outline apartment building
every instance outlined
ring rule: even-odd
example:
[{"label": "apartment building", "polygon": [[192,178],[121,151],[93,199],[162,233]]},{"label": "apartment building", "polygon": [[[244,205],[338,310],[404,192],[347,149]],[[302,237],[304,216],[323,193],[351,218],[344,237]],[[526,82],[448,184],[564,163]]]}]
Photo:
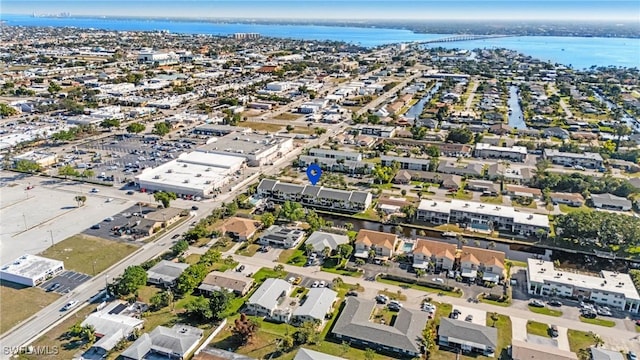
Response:
[{"label": "apartment building", "polygon": [[300,203],[308,207],[329,209],[333,211],[339,211],[353,213],[364,211],[371,205],[373,195],[369,192],[340,190],[321,186],[305,185],[286,183],[271,179],[263,179],[257,187],[257,194],[263,198],[278,202],[292,201]]},{"label": "apartment building", "polygon": [[586,168],[597,169],[603,167],[603,159],[600,154],[596,153],[586,152],[582,154],[575,153],[563,152],[553,149],[545,149],[543,153],[543,158],[549,160],[554,164],[568,166],[574,166],[578,165]]},{"label": "apartment building", "polygon": [[469,228],[482,231],[506,231],[517,234],[527,236],[537,235],[537,230],[542,230],[547,234],[549,230],[549,221],[547,215],[536,214],[519,211],[512,207],[508,206],[500,206],[460,200],[445,201],[435,200],[422,200],[419,205],[416,214],[416,220],[438,224],[457,223]]},{"label": "apartment building", "polygon": [[477,158],[483,158],[506,159],[513,161],[524,162],[527,156],[527,149],[522,146],[505,147],[497,146],[485,143],[476,143],[474,151],[473,156]]}]

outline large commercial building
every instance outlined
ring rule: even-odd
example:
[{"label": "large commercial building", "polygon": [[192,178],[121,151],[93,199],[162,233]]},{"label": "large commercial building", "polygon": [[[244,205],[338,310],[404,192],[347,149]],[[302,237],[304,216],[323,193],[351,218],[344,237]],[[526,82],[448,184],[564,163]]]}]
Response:
[{"label": "large commercial building", "polygon": [[394,163],[397,163],[401,169],[421,171],[429,171],[430,165],[431,160],[427,158],[417,158],[405,157],[393,156],[381,155],[381,166],[393,166]]},{"label": "large commercial building", "polygon": [[545,149],[543,153],[543,158],[548,160],[555,164],[569,166],[574,166],[578,165],[587,168],[597,169],[603,166],[603,159],[600,154],[596,153],[586,152],[582,154],[575,153],[563,152],[553,149]]},{"label": "large commercial building", "polygon": [[13,262],[5,265],[0,268],[0,279],[28,286],[36,286],[64,271],[64,265],[62,261],[26,254],[13,261]]},{"label": "large commercial building", "polygon": [[371,204],[373,195],[369,192],[359,191],[349,191],[310,185],[302,185],[290,183],[284,183],[277,180],[267,179],[263,179],[258,186],[257,190],[257,194],[263,198],[278,202],[292,201],[299,202],[308,207],[329,209],[333,211],[340,211],[354,213],[360,212],[366,210]]},{"label": "large commercial building", "polygon": [[456,200],[449,201],[429,200],[421,200],[416,213],[416,218],[421,221],[429,222],[435,224],[457,223],[466,224],[466,226],[473,229],[486,231],[490,230],[505,231],[527,236],[536,235],[538,230],[544,230],[547,234],[549,230],[549,221],[546,215],[521,212],[510,206],[499,206],[475,202]]},{"label": "large commercial building", "polygon": [[231,133],[223,137],[210,139],[206,144],[195,149],[199,152],[214,154],[229,155],[245,158],[249,166],[262,166],[274,161],[278,158],[291,151],[294,147],[292,138],[282,137],[252,133]]},{"label": "large commercial building", "polygon": [[634,313],[638,313],[640,309],[640,296],[630,276],[626,274],[602,270],[598,276],[564,271],[556,268],[553,262],[535,259],[528,259],[527,284],[529,294],[535,295],[556,296],[591,300],[597,303],[625,310]]},{"label": "large commercial building", "polygon": [[152,191],[167,191],[182,195],[190,195],[205,198],[211,197],[215,189],[222,187],[230,181],[230,175],[242,168],[245,159],[241,157],[222,154],[210,154],[196,151],[182,155],[177,159],[154,168],[145,169],[136,179],[141,189]]}]

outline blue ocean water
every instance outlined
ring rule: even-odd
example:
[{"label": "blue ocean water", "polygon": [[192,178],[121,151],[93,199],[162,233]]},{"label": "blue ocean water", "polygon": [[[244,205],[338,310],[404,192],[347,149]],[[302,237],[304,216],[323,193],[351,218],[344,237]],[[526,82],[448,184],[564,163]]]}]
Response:
[{"label": "blue ocean water", "polygon": [[[139,31],[167,30],[176,33],[227,35],[239,32],[257,32],[264,36],[295,39],[343,41],[368,47],[396,43],[430,40],[447,37],[447,34],[419,34],[408,30],[367,27],[348,27],[305,25],[270,25],[239,23],[215,23],[192,21],[149,20],[141,19],[121,20],[97,18],[46,18],[23,15],[0,15],[0,19],[10,25],[68,27]],[[432,44],[438,46],[471,50],[477,48],[505,48],[515,50],[538,59],[571,66],[577,69],[587,68],[593,65],[602,66],[640,67],[640,39],[621,38],[552,37],[532,36],[514,37]]]}]

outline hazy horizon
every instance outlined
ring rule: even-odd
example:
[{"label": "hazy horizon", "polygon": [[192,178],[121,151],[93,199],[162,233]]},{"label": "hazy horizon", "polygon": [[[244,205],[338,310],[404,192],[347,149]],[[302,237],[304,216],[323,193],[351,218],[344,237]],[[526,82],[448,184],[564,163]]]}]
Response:
[{"label": "hazy horizon", "polygon": [[196,0],[149,0],[127,1],[120,0],[108,1],[103,0],[93,1],[69,0],[54,1],[32,0],[3,0],[0,9],[0,14],[54,14],[64,12],[81,16],[120,16],[143,17],[262,19],[303,20],[405,20],[409,21],[424,20],[489,20],[512,21],[629,21],[640,22],[640,1],[620,0],[605,1],[587,0],[541,0],[443,1],[421,0],[379,1],[352,0],[346,1],[299,0],[295,1],[245,0],[236,1]]}]

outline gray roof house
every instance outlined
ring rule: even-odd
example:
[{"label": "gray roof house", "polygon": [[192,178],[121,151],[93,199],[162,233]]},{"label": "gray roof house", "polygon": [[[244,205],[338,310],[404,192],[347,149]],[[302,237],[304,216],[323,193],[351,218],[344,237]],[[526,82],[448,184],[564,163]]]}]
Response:
[{"label": "gray roof house", "polygon": [[162,260],[147,271],[147,282],[153,284],[169,287],[174,286],[177,279],[182,273],[190,265],[186,263],[178,263],[165,260]]},{"label": "gray roof house", "polygon": [[195,350],[203,334],[202,330],[197,328],[181,324],[177,324],[170,328],[160,326],[156,327],[151,333],[146,333],[141,336],[120,355],[123,359],[140,360],[149,358],[158,359],[185,359]]},{"label": "gray roof house", "polygon": [[596,347],[589,347],[591,354],[591,360],[623,360],[626,358],[618,351],[614,351]]},{"label": "gray roof house", "polygon": [[327,315],[332,311],[337,298],[337,292],[327,288],[311,288],[307,294],[306,299],[303,304],[294,310],[292,317],[292,323],[299,325],[307,321],[311,321],[318,320],[322,323]]},{"label": "gray roof house", "polygon": [[631,210],[632,206],[632,202],[625,198],[606,193],[607,194],[591,194],[591,200],[593,203],[594,207],[599,208],[611,210],[626,211]]},{"label": "gray roof house", "polygon": [[568,131],[562,128],[558,127],[549,127],[551,128],[546,128],[542,131],[542,135],[545,137],[554,137],[562,139],[568,139],[570,135]]},{"label": "gray roof house", "polygon": [[331,355],[316,351],[310,350],[311,349],[300,348],[296,354],[293,360],[345,360],[344,358]]},{"label": "gray roof house", "polygon": [[135,329],[141,329],[145,321],[132,316],[125,315],[123,310],[128,306],[119,302],[115,302],[110,304],[102,309],[92,313],[81,323],[82,326],[91,325],[95,330],[95,334],[98,339],[92,346],[90,350],[93,354],[103,355],[112,350],[117,344],[121,340],[131,335]]},{"label": "gray roof house", "polygon": [[329,247],[332,250],[336,250],[337,246],[341,244],[346,244],[350,241],[347,236],[319,231],[316,231],[310,235],[305,242],[305,244],[309,244],[313,246],[314,252],[321,253],[325,247]]},{"label": "gray roof house", "polygon": [[296,228],[286,228],[275,225],[272,225],[264,232],[258,241],[259,244],[266,245],[272,245],[279,246],[285,248],[289,248],[296,247],[304,237],[305,233],[303,230]]},{"label": "gray roof house", "polygon": [[251,296],[246,303],[248,313],[260,316],[264,316],[271,317],[277,309],[282,300],[292,291],[292,285],[288,282],[281,279],[268,278],[264,282]]},{"label": "gray roof house", "polygon": [[442,318],[438,330],[438,341],[439,345],[454,348],[459,348],[464,352],[475,352],[487,356],[493,356],[497,346],[497,329],[465,321],[446,318]]},{"label": "gray roof house", "polygon": [[354,344],[373,348],[378,351],[399,354],[405,356],[419,356],[422,351],[421,337],[428,318],[423,312],[404,308],[399,311],[393,326],[376,323],[370,321],[371,314],[376,305],[375,301],[367,299],[361,299],[354,297],[349,297],[339,317],[334,324],[332,334],[339,339]]}]

